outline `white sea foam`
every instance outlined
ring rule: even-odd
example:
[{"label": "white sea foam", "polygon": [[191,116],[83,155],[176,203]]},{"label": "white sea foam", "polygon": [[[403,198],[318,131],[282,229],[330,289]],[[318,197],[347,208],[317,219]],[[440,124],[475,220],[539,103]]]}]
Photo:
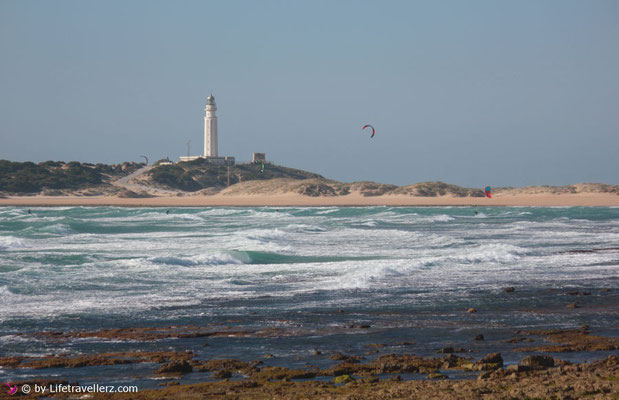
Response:
[{"label": "white sea foam", "polygon": [[290,224],[285,226],[283,229],[288,232],[303,233],[308,233],[325,232],[328,230],[327,229],[320,226],[307,224],[302,224],[296,223],[294,224]]},{"label": "white sea foam", "polygon": [[[174,316],[210,315],[216,311],[209,304],[225,300],[237,302],[266,297],[281,298],[291,309],[309,307],[312,300],[299,300],[298,294],[328,291],[336,294],[338,304],[349,304],[355,297],[347,297],[359,291],[373,290],[372,299],[396,289],[426,289],[424,296],[404,296],[401,301],[428,301],[446,296],[465,296],[467,287],[496,289],[514,282],[549,287],[564,284],[583,284],[590,280],[617,277],[619,258],[616,252],[571,254],[560,252],[577,248],[613,247],[619,240],[619,221],[609,217],[601,221],[558,217],[537,217],[544,210],[500,209],[484,210],[483,222],[458,208],[422,209],[363,208],[352,211],[334,207],[314,210],[299,208],[263,209],[176,209],[168,215],[156,209],[68,209],[62,215],[70,214],[70,220],[52,221],[60,217],[51,211],[45,228],[55,235],[32,238],[40,227],[27,231],[11,231],[11,219],[24,215],[22,211],[0,212],[3,234],[0,238],[3,264],[23,266],[23,270],[0,274],[0,321],[18,318],[53,318],[85,314],[101,314],[169,318],[168,308],[174,308]],[[274,264],[255,263],[250,252],[275,253]],[[66,255],[91,254],[85,262],[60,261]],[[80,224],[80,232],[92,224],[92,232],[76,233],[69,229],[74,222]],[[277,257],[293,257],[280,263]],[[299,262],[290,261],[299,256]]]},{"label": "white sea foam", "polygon": [[336,207],[332,207],[334,208],[319,209],[316,213],[318,215],[327,215],[339,211],[340,209]]},{"label": "white sea foam", "polygon": [[27,338],[21,336],[9,334],[10,335],[4,335],[0,336],[0,344],[15,345],[15,344],[24,343],[31,343],[38,340],[29,337]]},{"label": "white sea foam", "polygon": [[155,257],[149,260],[151,262],[157,264],[188,266],[197,266],[201,265],[206,266],[220,265],[237,264],[245,264],[251,261],[247,253],[236,251],[230,251],[226,252],[220,252],[216,254],[202,254],[184,258],[171,256]]},{"label": "white sea foam", "polygon": [[242,235],[250,239],[260,241],[268,241],[282,239],[287,236],[287,232],[277,228],[275,229],[251,229],[243,232]]},{"label": "white sea foam", "polygon": [[50,232],[55,234],[64,235],[72,234],[74,232],[73,231],[68,225],[60,223],[61,224],[56,224],[49,226],[44,227],[39,230],[45,232]]},{"label": "white sea foam", "polygon": [[0,251],[6,250],[10,250],[21,249],[29,247],[27,240],[22,238],[10,236],[0,236]]},{"label": "white sea foam", "polygon": [[430,222],[447,222],[452,221],[455,219],[451,216],[442,214],[443,215],[439,215],[427,217],[427,219],[426,220]]},{"label": "white sea foam", "polygon": [[517,246],[506,244],[497,244],[492,243],[488,244],[483,244],[472,248],[468,248],[460,254],[451,257],[451,259],[468,262],[512,262],[518,260],[522,255],[526,253],[526,250]]},{"label": "white sea foam", "polygon": [[246,211],[242,209],[237,209],[217,208],[212,208],[204,211],[200,211],[197,215],[209,217],[214,216],[234,216],[241,215],[246,213]]}]

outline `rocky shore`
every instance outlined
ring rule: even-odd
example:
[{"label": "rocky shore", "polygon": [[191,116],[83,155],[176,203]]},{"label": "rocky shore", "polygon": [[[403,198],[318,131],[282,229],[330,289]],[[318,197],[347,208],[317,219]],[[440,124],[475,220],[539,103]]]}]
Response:
[{"label": "rocky shore", "polygon": [[[235,399],[281,399],[304,398],[355,399],[392,399],[396,398],[445,399],[520,399],[538,398],[573,399],[610,399],[619,396],[619,357],[611,356],[605,359],[590,363],[549,367],[535,358],[527,357],[519,364],[502,368],[496,363],[476,364],[480,367],[493,369],[479,373],[478,379],[466,380],[445,380],[443,374],[429,373],[427,380],[403,381],[399,375],[382,380],[372,375],[355,378],[347,374],[339,375],[330,381],[322,382],[313,380],[293,381],[310,377],[314,373],[282,369],[266,368],[250,375],[249,379],[236,381],[226,379],[214,382],[169,387],[161,390],[144,391],[137,394],[113,396],[102,396],[98,398],[141,399],[203,399],[212,398]],[[381,367],[391,371],[407,371],[421,368],[428,363],[431,369],[443,361],[388,357],[380,362]],[[490,359],[494,361],[500,359],[500,355],[493,355]]]},{"label": "rocky shore", "polygon": [[[438,350],[435,357],[389,353],[389,345],[379,344],[375,346],[382,354],[369,352],[367,356],[349,355],[339,352],[321,355],[335,362],[331,367],[321,368],[308,364],[302,369],[271,365],[266,360],[243,361],[231,359],[200,359],[191,351],[142,351],[99,353],[83,355],[57,354],[40,357],[25,356],[0,358],[1,368],[37,370],[110,366],[124,364],[153,363],[152,375],[162,378],[162,388],[127,394],[94,394],[92,398],[135,399],[195,399],[218,398],[240,399],[295,398],[380,399],[399,398],[472,399],[519,399],[523,398],[592,399],[619,398],[619,356],[613,353],[619,349],[619,338],[593,335],[587,325],[577,329],[561,330],[514,331],[515,337],[509,343],[528,343],[541,338],[545,345],[518,348],[513,351],[533,353],[520,358],[519,363],[506,365],[501,353],[476,354],[462,347],[451,346]],[[265,332],[218,330],[206,327],[139,328],[86,332],[46,332],[36,335],[43,340],[62,341],[71,338],[103,338],[124,341],[129,340],[154,341],[169,338],[215,337],[226,334],[230,335],[264,337]],[[611,352],[607,357],[588,363],[573,363],[556,357],[557,352]],[[188,373],[203,374],[198,384],[181,384],[181,379]],[[13,385],[33,384],[70,383],[64,380],[12,381]],[[74,395],[58,393],[53,398],[61,399],[78,398]],[[42,398],[33,394],[27,395],[20,392],[16,398]],[[8,394],[1,393],[0,398],[9,398]]]}]

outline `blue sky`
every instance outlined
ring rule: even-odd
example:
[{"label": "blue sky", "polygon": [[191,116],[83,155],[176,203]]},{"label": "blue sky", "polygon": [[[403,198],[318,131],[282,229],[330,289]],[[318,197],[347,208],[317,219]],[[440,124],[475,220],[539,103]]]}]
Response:
[{"label": "blue sky", "polygon": [[[402,185],[433,179],[469,187],[589,182],[619,183],[619,1],[271,1],[58,1],[0,0],[0,159],[42,161],[51,159],[114,163],[149,155],[150,160],[185,155],[187,140],[191,140],[193,155],[202,152],[204,104],[211,91],[218,104],[220,154],[235,156],[238,161],[249,160],[253,151],[265,152],[274,163],[313,171],[342,181],[371,180]],[[360,128],[372,123],[378,131],[373,139]]]}]

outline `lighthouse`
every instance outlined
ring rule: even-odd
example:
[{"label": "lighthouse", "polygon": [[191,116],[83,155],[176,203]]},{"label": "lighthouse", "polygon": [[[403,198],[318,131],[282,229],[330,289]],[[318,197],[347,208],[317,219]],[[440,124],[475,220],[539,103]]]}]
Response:
[{"label": "lighthouse", "polygon": [[211,93],[207,99],[207,103],[205,109],[206,114],[204,118],[204,157],[218,157],[218,144],[217,121],[216,111],[217,109],[214,97]]},{"label": "lighthouse", "polygon": [[203,164],[220,165],[224,165],[228,166],[235,165],[235,157],[231,156],[218,157],[218,128],[216,112],[217,108],[214,97],[211,93],[207,99],[207,103],[205,108],[204,127],[204,154],[201,156],[192,156],[188,155],[179,157],[180,162],[189,162],[201,159]]}]

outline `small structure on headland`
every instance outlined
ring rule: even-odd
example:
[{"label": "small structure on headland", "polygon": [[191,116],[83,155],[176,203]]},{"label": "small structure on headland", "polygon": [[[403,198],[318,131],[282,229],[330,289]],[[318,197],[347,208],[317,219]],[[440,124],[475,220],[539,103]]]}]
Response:
[{"label": "small structure on headland", "polygon": [[266,162],[266,153],[260,153],[254,152],[253,154],[252,161],[253,163],[260,162]]},{"label": "small structure on headland", "polygon": [[235,158],[231,156],[218,156],[218,129],[216,111],[217,109],[214,97],[211,93],[207,99],[207,103],[205,109],[206,114],[204,118],[204,155],[200,156],[182,156],[179,158],[181,162],[191,161],[199,159],[205,159],[208,164],[221,165],[235,165]]}]

